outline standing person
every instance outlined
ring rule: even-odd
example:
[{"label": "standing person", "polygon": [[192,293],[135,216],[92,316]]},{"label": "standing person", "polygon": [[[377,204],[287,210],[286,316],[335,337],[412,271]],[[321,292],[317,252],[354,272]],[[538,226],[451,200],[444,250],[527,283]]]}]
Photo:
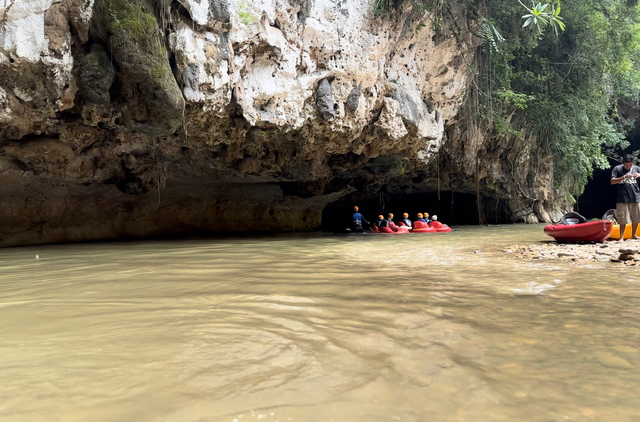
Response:
[{"label": "standing person", "polygon": [[363,233],[363,229],[362,224],[363,221],[368,224],[370,224],[359,212],[359,208],[358,206],[354,206],[353,223],[354,229],[356,233]]},{"label": "standing person", "polygon": [[617,185],[616,218],[620,225],[620,241],[624,240],[624,232],[627,224],[632,224],[632,239],[638,239],[636,233],[640,219],[640,188],[636,179],[640,176],[640,167],[633,164],[633,157],[630,155],[624,155],[623,164],[617,166],[612,170],[611,185]]}]

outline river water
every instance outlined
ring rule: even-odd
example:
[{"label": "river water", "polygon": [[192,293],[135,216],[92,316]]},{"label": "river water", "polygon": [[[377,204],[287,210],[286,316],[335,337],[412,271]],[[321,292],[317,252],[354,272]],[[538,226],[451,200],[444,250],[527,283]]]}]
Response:
[{"label": "river water", "polygon": [[586,268],[559,261],[519,261],[499,251],[509,245],[547,241],[540,226],[500,226],[488,228],[465,227],[451,234],[336,236],[317,234],[248,238],[79,244],[0,249],[0,421],[365,421],[640,421],[640,270],[603,263]]}]

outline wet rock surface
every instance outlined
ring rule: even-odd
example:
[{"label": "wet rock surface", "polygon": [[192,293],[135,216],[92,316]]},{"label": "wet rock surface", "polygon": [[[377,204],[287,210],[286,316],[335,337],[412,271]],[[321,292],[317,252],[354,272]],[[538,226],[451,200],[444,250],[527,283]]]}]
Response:
[{"label": "wet rock surface", "polygon": [[[533,162],[530,151],[508,143],[469,142],[479,138],[461,113],[472,74],[468,63],[473,63],[480,40],[474,35],[476,23],[461,8],[451,7],[452,36],[438,37],[430,19],[416,27],[423,16],[408,3],[383,20],[373,14],[369,0],[346,0],[339,9],[330,0],[297,0],[230,3],[226,1],[74,0],[10,0],[0,3],[4,23],[0,51],[0,183],[4,196],[29,205],[29,213],[20,213],[21,207],[5,206],[0,210],[0,238],[5,245],[105,238],[135,235],[112,228],[125,223],[126,215],[101,212],[104,220],[93,220],[95,195],[100,203],[116,203],[125,210],[132,197],[149,204],[159,201],[178,214],[172,216],[177,222],[198,209],[183,204],[169,189],[178,186],[196,202],[216,201],[204,193],[210,185],[233,186],[239,194],[235,214],[249,210],[253,219],[244,225],[272,231],[272,216],[262,213],[284,202],[301,205],[278,230],[310,230],[320,226],[320,218],[297,219],[313,201],[313,210],[354,192],[377,199],[382,191],[392,195],[446,191],[478,194],[486,200],[481,206],[501,212],[505,219],[534,222],[558,217],[567,204],[554,197],[550,164]],[[220,224],[225,219],[215,218],[193,229],[235,231],[237,226]],[[59,226],[60,220],[77,222],[54,235],[46,235],[48,226]],[[68,202],[64,210],[50,206],[82,195],[93,200]],[[74,232],[78,225],[99,224],[102,229],[82,230],[83,237]],[[247,194],[262,187],[273,196]],[[486,169],[474,175],[478,156]],[[18,237],[11,228],[19,225],[25,230]],[[157,216],[145,213],[151,228]],[[533,204],[524,215],[522,201]],[[516,178],[506,170],[518,167]]]},{"label": "wet rock surface", "polygon": [[565,244],[554,242],[530,245],[516,245],[502,250],[503,253],[515,259],[531,260],[556,260],[569,262],[578,265],[587,265],[613,263],[623,264],[626,266],[635,266],[640,264],[640,240],[628,240],[623,242],[613,241],[606,241],[605,243],[593,244]]}]

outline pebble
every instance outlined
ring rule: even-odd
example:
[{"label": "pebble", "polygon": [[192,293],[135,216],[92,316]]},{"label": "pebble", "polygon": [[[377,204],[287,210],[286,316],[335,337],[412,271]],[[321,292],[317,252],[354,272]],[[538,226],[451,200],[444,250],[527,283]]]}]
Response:
[{"label": "pebble", "polygon": [[574,253],[568,252],[558,252],[558,257],[567,257],[576,258],[579,256]]},{"label": "pebble", "polygon": [[635,248],[620,248],[619,251],[622,254],[627,254],[632,255],[636,254],[640,252],[640,250]]}]

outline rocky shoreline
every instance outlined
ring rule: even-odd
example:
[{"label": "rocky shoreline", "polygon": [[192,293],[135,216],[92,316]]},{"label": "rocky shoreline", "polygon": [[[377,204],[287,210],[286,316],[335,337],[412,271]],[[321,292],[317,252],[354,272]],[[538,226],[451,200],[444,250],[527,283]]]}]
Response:
[{"label": "rocky shoreline", "polygon": [[559,260],[568,261],[579,265],[608,262],[622,264],[629,266],[640,265],[640,240],[629,240],[624,242],[608,241],[604,243],[594,244],[566,244],[551,242],[543,244],[525,245],[516,245],[502,250],[503,253],[508,254],[514,258],[532,260]]}]

